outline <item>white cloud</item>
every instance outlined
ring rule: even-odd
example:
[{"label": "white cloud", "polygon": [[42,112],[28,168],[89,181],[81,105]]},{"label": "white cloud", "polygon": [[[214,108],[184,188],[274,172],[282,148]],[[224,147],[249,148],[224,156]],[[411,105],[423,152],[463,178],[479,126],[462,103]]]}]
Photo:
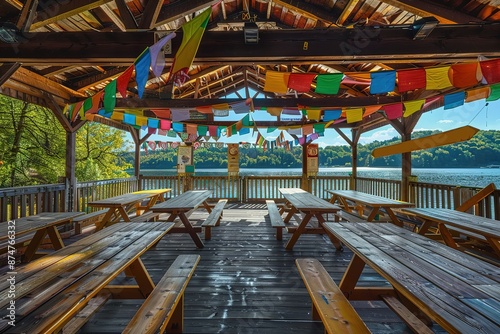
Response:
[{"label": "white cloud", "polygon": [[365,134],[361,135],[359,142],[361,144],[365,144],[370,143],[374,141],[382,141],[391,139],[399,135],[395,129],[391,127],[389,128],[384,128],[377,130],[372,131]]},{"label": "white cloud", "polygon": [[453,123],[455,121],[451,120],[439,120],[438,123],[445,124]]}]

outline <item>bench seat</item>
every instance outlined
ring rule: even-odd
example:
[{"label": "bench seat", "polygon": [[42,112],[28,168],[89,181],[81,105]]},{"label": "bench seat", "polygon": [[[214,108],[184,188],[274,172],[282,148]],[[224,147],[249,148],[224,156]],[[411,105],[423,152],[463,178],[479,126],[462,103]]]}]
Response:
[{"label": "bench seat", "polygon": [[202,224],[202,228],[203,226],[205,230],[205,240],[210,240],[211,238],[211,228],[220,225],[220,221],[222,217],[224,207],[228,201],[227,199],[220,199],[216,205],[211,209],[211,211],[209,215]]},{"label": "bench seat", "polygon": [[200,259],[200,255],[179,255],[161,279],[136,313],[122,333],[161,333],[165,332],[172,333],[181,333],[183,329],[184,299],[184,292],[193,273]]},{"label": "bench seat", "polygon": [[370,333],[370,331],[364,322],[325,269],[317,259],[306,258],[296,259],[296,265],[301,276],[312,300],[312,314],[313,320],[321,320],[325,328],[325,333]]},{"label": "bench seat", "polygon": [[94,211],[77,217],[73,218],[74,227],[76,236],[77,235],[82,233],[82,231],[83,227],[88,226],[94,224],[98,222],[104,217],[108,210],[106,209],[101,209],[103,210]]},{"label": "bench seat", "polygon": [[344,210],[340,210],[339,212],[334,214],[336,218],[337,221],[359,222],[366,222],[366,218],[363,217],[354,213],[351,213]]},{"label": "bench seat", "polygon": [[266,200],[266,204],[268,209],[269,216],[271,223],[272,227],[276,228],[276,239],[278,240],[282,240],[282,231],[286,226],[277,206],[274,200]]},{"label": "bench seat", "polygon": [[150,212],[146,212],[140,215],[137,215],[129,220],[132,222],[143,222],[156,221],[160,214],[161,213],[155,212],[148,211]]}]

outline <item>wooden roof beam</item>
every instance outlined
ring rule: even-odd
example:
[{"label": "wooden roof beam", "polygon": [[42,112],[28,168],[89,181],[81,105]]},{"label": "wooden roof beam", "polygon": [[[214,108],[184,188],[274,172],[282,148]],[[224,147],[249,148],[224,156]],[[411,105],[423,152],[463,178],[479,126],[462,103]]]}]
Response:
[{"label": "wooden roof beam", "polygon": [[451,24],[455,23],[464,24],[474,22],[481,22],[481,19],[466,14],[439,4],[432,3],[431,1],[415,0],[380,0],[383,2],[414,14],[423,17],[433,16],[442,24]]},{"label": "wooden roof beam", "polygon": [[73,0],[71,1],[64,1],[61,5],[59,2],[55,1],[48,2],[48,4],[41,4],[43,9],[42,11],[37,12],[37,20],[31,25],[31,29],[34,30],[49,24],[54,23],[60,20],[65,19],[78,14],[85,11],[99,7],[115,0],[100,0],[96,1],[78,0]]},{"label": "wooden roof beam", "polygon": [[135,29],[137,29],[138,26],[134,16],[127,5],[125,0],[114,0],[119,12],[122,21],[124,25],[126,30]]},{"label": "wooden roof beam", "polygon": [[163,0],[149,0],[146,4],[146,6],[139,23],[139,28],[142,29],[150,29],[156,26],[156,22],[162,6],[163,4]]},{"label": "wooden roof beam", "polygon": [[23,6],[20,17],[16,25],[19,30],[25,32],[29,31],[32,23],[33,22],[38,4],[38,0],[27,0]]},{"label": "wooden roof beam", "polygon": [[7,63],[9,64],[4,64],[0,65],[0,86],[4,84],[21,66],[21,64],[19,63]]},{"label": "wooden roof beam", "polygon": [[301,14],[303,16],[316,20],[320,19],[322,21],[327,24],[330,24],[338,18],[335,17],[329,12],[316,5],[313,5],[303,1],[287,0],[273,0],[273,4],[274,3],[293,10],[294,11]]},{"label": "wooden roof beam", "polygon": [[184,17],[184,16],[193,14],[195,12],[216,4],[220,2],[220,0],[213,0],[209,1],[203,0],[192,0],[188,1],[178,1],[168,5],[162,7],[156,21],[152,27],[157,27],[166,23],[171,22]]},{"label": "wooden roof beam", "polygon": [[[349,29],[303,30],[264,30],[259,32],[259,44],[245,44],[242,31],[206,31],[200,45],[194,63],[208,65],[285,64],[342,64],[366,62],[375,63],[382,62],[386,64],[408,62],[424,63],[446,61],[475,61],[480,54],[486,57],[500,57],[500,23],[466,25],[438,25],[427,38],[420,40],[413,40],[413,35],[408,26],[383,28],[369,27]],[[110,33],[96,32],[61,33],[32,33],[26,41],[15,45],[0,42],[0,62],[21,62],[24,66],[35,65],[56,65],[77,63],[81,65],[131,65],[145,48],[154,44],[154,31],[144,32],[114,32]],[[173,54],[166,57],[166,63],[172,63],[174,54],[182,42],[182,32],[178,32],[178,36],[172,40]],[[304,41],[309,41],[307,50],[302,49]],[[54,50],[64,50],[64,52],[54,52]]]}]

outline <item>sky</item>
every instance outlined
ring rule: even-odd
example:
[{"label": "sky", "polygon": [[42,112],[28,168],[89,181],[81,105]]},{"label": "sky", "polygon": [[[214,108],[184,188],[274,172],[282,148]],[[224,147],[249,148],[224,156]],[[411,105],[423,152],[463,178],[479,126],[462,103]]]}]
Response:
[{"label": "sky", "polygon": [[[480,130],[500,130],[500,100],[488,102],[483,99],[468,103],[466,103],[462,106],[446,110],[442,107],[423,114],[415,127],[414,131],[433,130],[447,131],[468,125],[478,128]],[[362,134],[359,141],[360,144],[366,144],[377,140],[382,141],[394,138],[400,136],[392,126],[388,125]],[[345,141],[335,130],[326,128],[325,135],[313,141],[321,147],[330,146],[347,145]],[[256,120],[275,119],[270,116],[264,111],[256,111],[252,114]],[[231,110],[230,118],[223,118],[215,117],[215,120],[237,120],[246,115],[243,114],[235,115]],[[157,135],[153,135],[147,140],[164,141],[173,141],[169,137]],[[239,139],[245,140],[251,143],[255,143],[256,136],[251,134]],[[233,138],[222,138],[218,141],[229,143],[234,142]],[[277,136],[280,131],[273,133],[265,134],[271,138]],[[350,129],[345,129],[344,133],[351,139]],[[176,141],[182,141],[178,137]],[[227,97],[236,97],[236,95]]]}]

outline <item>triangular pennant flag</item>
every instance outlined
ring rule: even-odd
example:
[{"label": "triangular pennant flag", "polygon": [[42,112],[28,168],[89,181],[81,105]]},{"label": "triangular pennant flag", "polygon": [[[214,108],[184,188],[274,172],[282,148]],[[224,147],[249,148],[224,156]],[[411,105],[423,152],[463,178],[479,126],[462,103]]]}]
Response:
[{"label": "triangular pennant flag", "polygon": [[182,25],[183,38],[180,46],[175,55],[173,63],[171,68],[169,77],[173,80],[174,84],[178,86],[182,86],[188,78],[188,73],[197,51],[210,17],[212,10],[211,6],[199,15],[195,17],[190,21]]},{"label": "triangular pennant flag", "polygon": [[80,112],[80,111],[83,107],[83,105],[84,101],[80,101],[75,104],[73,109],[72,111],[71,120],[72,122],[75,121]]},{"label": "triangular pennant flag", "polygon": [[121,95],[122,99],[127,97],[127,88],[134,70],[134,65],[130,65],[117,79],[117,90]]},{"label": "triangular pennant flag", "polygon": [[379,71],[370,73],[371,79],[370,90],[370,94],[379,94],[386,93],[394,91],[396,79],[396,70],[389,70],[387,71]]},{"label": "triangular pennant flag", "polygon": [[366,117],[379,111],[381,107],[380,105],[369,105],[371,106],[366,106],[363,115],[363,117]]},{"label": "triangular pennant flag", "polygon": [[306,92],[310,91],[312,82],[316,76],[318,74],[306,73],[291,73],[288,82],[288,88],[292,89],[300,93]]},{"label": "triangular pennant flag", "polygon": [[316,81],[316,87],[315,92],[319,94],[337,94],[343,77],[343,73],[330,73],[328,74],[318,74]]},{"label": "triangular pennant flag", "polygon": [[425,99],[422,99],[418,100],[408,101],[404,102],[404,108],[405,110],[403,115],[404,117],[408,117],[418,111],[421,110],[425,102]]},{"label": "triangular pennant flag", "polygon": [[461,92],[457,92],[449,94],[444,95],[444,109],[451,109],[460,106],[464,104],[465,96],[465,92],[463,91],[459,91]]},{"label": "triangular pennant flag", "polygon": [[398,89],[400,93],[404,92],[417,89],[421,89],[426,87],[426,71],[422,68],[423,69],[401,70],[397,70],[397,79]]},{"label": "triangular pennant flag", "polygon": [[98,112],[98,111],[101,107],[101,101],[104,95],[104,91],[102,90],[92,96],[92,107],[86,112],[89,113],[94,114]]},{"label": "triangular pennant flag", "polygon": [[281,72],[268,70],[266,73],[265,80],[264,91],[282,94],[286,93],[288,88],[288,84],[290,73],[286,72]]},{"label": "triangular pennant flag", "polygon": [[426,90],[436,90],[445,89],[453,86],[452,85],[448,73],[451,66],[441,66],[439,67],[431,67],[425,69],[426,75]]},{"label": "triangular pennant flag", "polygon": [[105,111],[109,113],[113,111],[115,107],[116,103],[116,86],[117,82],[116,80],[112,80],[104,89],[104,95],[103,102]]},{"label": "triangular pennant flag", "polygon": [[176,36],[175,31],[165,36],[158,41],[158,42],[151,46],[149,48],[151,60],[151,67],[152,71],[156,77],[159,77],[162,73],[165,66],[165,56],[162,50],[166,43]]},{"label": "triangular pennant flag", "polygon": [[134,64],[135,68],[137,88],[139,97],[142,98],[143,93],[148,79],[149,74],[149,70],[151,63],[149,52],[149,48],[147,48],[136,60]]}]

